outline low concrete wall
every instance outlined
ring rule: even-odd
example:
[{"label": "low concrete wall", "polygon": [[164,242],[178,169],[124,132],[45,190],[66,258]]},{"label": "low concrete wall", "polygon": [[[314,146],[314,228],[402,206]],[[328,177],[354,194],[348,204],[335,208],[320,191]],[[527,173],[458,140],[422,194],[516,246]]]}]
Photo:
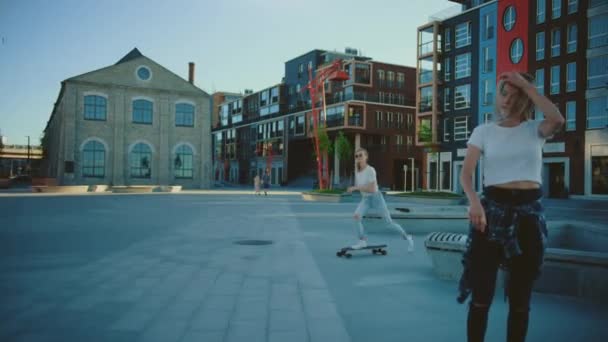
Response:
[{"label": "low concrete wall", "polygon": [[159,186],[153,191],[157,192],[161,192],[172,193],[179,192],[182,190],[182,186],[177,186],[173,185],[175,186]]},{"label": "low concrete wall", "polygon": [[[566,222],[549,222],[549,244],[545,256],[545,263],[541,275],[535,284],[534,290],[540,292],[572,296],[608,302],[608,232],[605,227],[590,225],[581,226],[575,222]],[[461,261],[465,246],[466,234],[430,233],[425,241],[427,252],[432,261],[435,273],[442,279],[458,280],[463,271]],[[501,279],[503,275],[499,271],[498,287],[502,287],[503,283]],[[560,248],[568,245],[571,248]],[[446,241],[439,241],[442,237]],[[444,238],[449,235],[449,239]]]},{"label": "low concrete wall", "polygon": [[88,192],[89,186],[85,185],[74,185],[72,186],[33,186],[32,189],[33,192],[48,193],[84,193]]},{"label": "low concrete wall", "polygon": [[113,186],[110,190],[114,193],[146,193],[153,192],[156,187],[157,186]]},{"label": "low concrete wall", "polygon": [[[423,208],[407,208],[410,212],[405,212],[397,210],[391,210],[391,218],[398,223],[410,234],[428,234],[434,232],[468,233],[469,227],[468,214],[465,207],[459,206],[455,207]],[[370,213],[364,216],[366,220],[366,225],[373,229],[383,224],[380,215],[376,213]]]},{"label": "low concrete wall", "polygon": [[332,202],[334,203],[347,201],[353,197],[349,194],[327,194],[308,192],[302,192],[302,197],[305,201],[326,202]]},{"label": "low concrete wall", "polygon": [[91,192],[104,192],[108,191],[109,186],[107,185],[90,185],[88,191]]}]

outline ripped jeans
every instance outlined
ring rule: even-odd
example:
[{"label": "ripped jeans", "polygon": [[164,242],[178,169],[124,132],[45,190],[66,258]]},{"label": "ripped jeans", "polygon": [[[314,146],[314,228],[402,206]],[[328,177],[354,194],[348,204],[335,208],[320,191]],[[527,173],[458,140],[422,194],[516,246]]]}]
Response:
[{"label": "ripped jeans", "polygon": [[361,201],[356,209],[355,214],[357,225],[357,231],[359,239],[367,239],[362,221],[365,214],[372,208],[376,210],[383,220],[386,226],[399,232],[403,237],[406,234],[403,228],[392,220],[391,216],[381,192],[377,191],[368,195],[362,195]]}]

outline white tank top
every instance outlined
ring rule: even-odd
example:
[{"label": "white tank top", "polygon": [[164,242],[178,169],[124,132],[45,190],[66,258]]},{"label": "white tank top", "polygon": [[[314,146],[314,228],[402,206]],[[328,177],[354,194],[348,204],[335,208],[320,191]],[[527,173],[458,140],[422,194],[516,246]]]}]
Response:
[{"label": "white tank top", "polygon": [[546,139],[539,134],[538,129],[541,121],[532,121],[528,120],[515,127],[502,127],[493,122],[480,125],[474,129],[467,144],[476,146],[482,151],[483,169],[483,186],[489,186],[516,181],[532,181],[542,185],[541,171],[542,167],[542,148]]}]

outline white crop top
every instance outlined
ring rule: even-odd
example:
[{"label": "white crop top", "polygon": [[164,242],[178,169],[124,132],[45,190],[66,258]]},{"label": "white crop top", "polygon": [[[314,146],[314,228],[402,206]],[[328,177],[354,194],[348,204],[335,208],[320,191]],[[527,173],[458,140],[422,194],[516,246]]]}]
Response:
[{"label": "white crop top", "polygon": [[539,134],[538,129],[541,122],[528,120],[515,127],[502,127],[493,122],[480,125],[474,129],[469,139],[468,144],[478,147],[482,151],[483,169],[483,186],[489,186],[516,181],[532,181],[542,185],[541,171],[542,167],[542,148],[546,139]]},{"label": "white crop top", "polygon": [[[355,174],[355,186],[362,186],[373,182],[375,183],[374,192],[378,192],[378,188],[375,169],[371,165],[367,165],[361,172],[357,171]],[[361,194],[364,196],[372,194],[361,190]]]}]

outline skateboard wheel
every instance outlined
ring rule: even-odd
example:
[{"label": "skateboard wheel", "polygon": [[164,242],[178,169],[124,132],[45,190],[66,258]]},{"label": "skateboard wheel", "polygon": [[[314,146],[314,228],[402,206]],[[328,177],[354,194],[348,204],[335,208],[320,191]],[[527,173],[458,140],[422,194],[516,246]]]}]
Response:
[{"label": "skateboard wheel", "polygon": [[377,254],[378,251],[376,249],[372,249],[372,253],[375,254]]},{"label": "skateboard wheel", "polygon": [[387,251],[385,250],[383,250],[381,251],[382,255],[387,255]]},{"label": "skateboard wheel", "polygon": [[344,255],[346,256],[346,258],[350,259],[352,256],[352,254],[348,253]]},{"label": "skateboard wheel", "polygon": [[336,256],[339,257],[341,257],[341,253],[340,252],[336,252]]}]

